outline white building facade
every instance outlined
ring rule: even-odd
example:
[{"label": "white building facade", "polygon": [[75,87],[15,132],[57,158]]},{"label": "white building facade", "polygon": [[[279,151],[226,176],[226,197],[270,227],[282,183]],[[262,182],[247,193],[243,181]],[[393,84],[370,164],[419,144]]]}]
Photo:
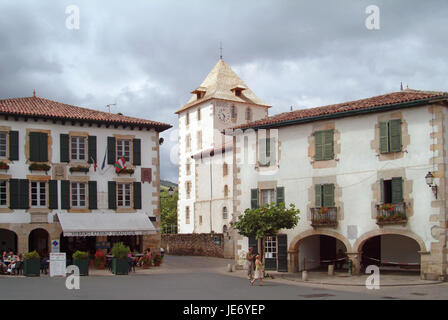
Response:
[{"label": "white building facade", "polygon": [[176,112],[179,117],[179,191],[178,214],[178,233],[228,233],[230,223],[233,213],[233,190],[232,139],[223,135],[221,131],[231,127],[267,117],[269,106],[259,99],[233,71],[225,61],[220,59],[200,86],[192,92],[192,96],[188,103]]},{"label": "white building facade", "polygon": [[[44,255],[51,252],[51,240],[60,240],[60,250],[71,254],[75,249],[85,250],[108,249],[113,242],[122,241],[134,250],[150,247],[157,251],[160,247],[160,198],[159,132],[172,127],[163,123],[81,108],[33,96],[33,97],[0,100],[0,249],[23,253],[34,250]],[[114,165],[121,157],[125,160],[126,170],[117,171]]]},{"label": "white building facade", "polygon": [[[447,271],[447,188],[446,154],[448,148],[446,131],[448,94],[444,93],[405,90],[381,96],[329,106],[290,112],[240,126],[234,132],[234,220],[246,209],[274,202],[292,203],[301,211],[299,224],[293,230],[282,230],[278,236],[268,238],[265,244],[267,269],[293,272],[320,267],[337,260],[340,250],[353,261],[355,273],[370,264],[419,268],[423,279],[445,279]],[[242,258],[250,246],[256,246],[255,240],[242,237],[233,230],[236,263],[243,264]],[[431,189],[425,179],[429,172],[435,177]]]}]

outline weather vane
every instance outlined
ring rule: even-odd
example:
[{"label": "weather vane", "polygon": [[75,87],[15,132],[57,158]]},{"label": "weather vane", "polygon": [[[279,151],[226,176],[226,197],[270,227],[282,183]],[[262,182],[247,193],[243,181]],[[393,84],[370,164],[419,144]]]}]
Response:
[{"label": "weather vane", "polygon": [[220,51],[220,59],[222,59],[222,43],[220,40],[220,49],[219,47]]}]

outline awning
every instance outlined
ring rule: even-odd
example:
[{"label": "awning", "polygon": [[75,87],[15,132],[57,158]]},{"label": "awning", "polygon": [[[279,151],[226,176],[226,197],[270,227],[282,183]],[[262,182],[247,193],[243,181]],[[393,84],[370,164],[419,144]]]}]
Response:
[{"label": "awning", "polygon": [[58,218],[62,228],[64,236],[110,236],[133,235],[139,235],[154,234],[158,231],[153,225],[149,218],[146,214],[136,213],[58,213]]}]

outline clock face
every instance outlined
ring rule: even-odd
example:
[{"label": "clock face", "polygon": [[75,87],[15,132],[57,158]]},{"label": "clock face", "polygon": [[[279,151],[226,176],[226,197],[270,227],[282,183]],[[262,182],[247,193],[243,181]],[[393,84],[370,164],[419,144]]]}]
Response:
[{"label": "clock face", "polygon": [[230,120],[230,112],[228,108],[224,107],[218,107],[217,110],[217,116],[220,121],[225,122],[229,122]]}]

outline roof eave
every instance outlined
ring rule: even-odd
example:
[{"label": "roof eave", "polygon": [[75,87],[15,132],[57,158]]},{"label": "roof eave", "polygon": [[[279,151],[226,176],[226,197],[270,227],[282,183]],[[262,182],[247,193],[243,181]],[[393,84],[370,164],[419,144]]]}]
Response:
[{"label": "roof eave", "polygon": [[412,107],[429,103],[435,103],[441,101],[447,101],[448,95],[436,97],[403,102],[387,105],[376,106],[371,108],[359,109],[352,110],[335,113],[309,117],[283,121],[275,123],[250,126],[242,127],[237,127],[233,130],[242,129],[240,130],[253,129],[257,130],[260,129],[264,129],[280,127],[306,123],[323,120],[339,118],[350,116],[354,116],[359,115],[393,110]]},{"label": "roof eave", "polygon": [[100,124],[109,125],[117,125],[138,127],[149,128],[154,128],[158,132],[162,132],[168,129],[172,128],[172,125],[162,123],[158,124],[147,124],[135,122],[113,121],[101,120],[85,119],[65,117],[53,116],[37,115],[20,113],[8,112],[0,111],[0,115],[7,116],[28,118],[35,119],[49,119],[58,121],[76,121],[80,122]]}]

